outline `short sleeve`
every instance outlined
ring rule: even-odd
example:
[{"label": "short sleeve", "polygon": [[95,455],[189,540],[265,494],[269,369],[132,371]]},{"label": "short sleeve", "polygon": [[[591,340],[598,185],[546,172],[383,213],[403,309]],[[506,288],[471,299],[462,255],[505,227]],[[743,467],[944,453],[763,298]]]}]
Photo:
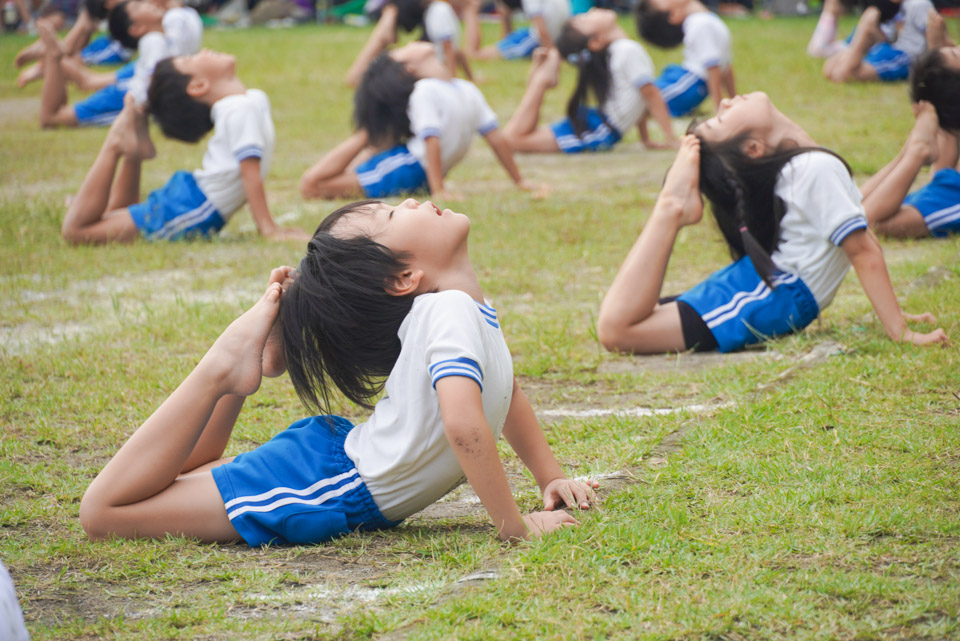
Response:
[{"label": "short sleeve", "polygon": [[638,89],[652,83],[654,79],[654,68],[652,60],[642,45],[632,40],[620,40],[611,57],[611,74],[615,77],[620,78]]},{"label": "short sleeve", "polygon": [[496,114],[489,105],[480,89],[473,84],[466,81],[462,81],[467,87],[472,99],[475,104],[477,116],[476,131],[483,136],[498,128],[498,120]]},{"label": "short sleeve", "polygon": [[427,38],[434,43],[441,43],[450,40],[455,40],[458,34],[459,24],[454,11],[450,5],[442,0],[433,0],[424,15],[424,22]]},{"label": "short sleeve", "polygon": [[438,100],[431,96],[430,79],[417,81],[408,103],[408,115],[413,135],[421,139],[432,137],[439,137],[443,124],[443,119]]},{"label": "short sleeve", "polygon": [[543,15],[545,10],[544,5],[544,0],[522,0],[521,5],[526,16],[530,18]]},{"label": "short sleeve", "polygon": [[259,111],[257,107],[249,97],[244,97],[241,104],[232,106],[231,110],[225,115],[222,125],[217,123],[217,128],[222,127],[226,132],[226,138],[230,151],[238,162],[251,158],[262,158],[264,154],[265,140],[259,120]]},{"label": "short sleeve", "polygon": [[686,56],[692,62],[700,66],[705,70],[722,65],[723,61],[721,35],[716,24],[709,19],[698,19],[684,23],[684,45]]},{"label": "short sleeve", "polygon": [[134,73],[130,81],[128,88],[138,105],[146,104],[147,92],[154,69],[159,61],[169,56],[168,46],[165,37],[159,32],[150,32],[141,37],[138,43],[138,57],[134,65]]},{"label": "short sleeve", "polygon": [[456,291],[446,291],[434,294],[428,294],[429,298],[417,312],[418,328],[424,348],[424,358],[434,389],[439,380],[452,376],[468,378],[476,382],[482,392],[484,369],[483,363],[482,318],[477,303],[464,292]]},{"label": "short sleeve", "polygon": [[837,158],[825,152],[810,152],[793,159],[781,173],[782,189],[778,189],[778,194],[786,201],[789,210],[801,213],[822,236],[837,247],[853,232],[867,228],[868,224],[859,193],[844,164]]}]

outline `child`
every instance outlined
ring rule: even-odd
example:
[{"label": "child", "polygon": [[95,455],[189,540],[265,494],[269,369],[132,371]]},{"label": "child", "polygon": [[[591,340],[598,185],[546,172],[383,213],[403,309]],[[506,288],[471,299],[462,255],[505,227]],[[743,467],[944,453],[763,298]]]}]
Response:
[{"label": "child", "polygon": [[864,10],[848,45],[826,59],[822,69],[823,76],[833,82],[864,82],[879,81],[891,82],[907,80],[911,61],[927,49],[927,26],[929,17],[935,10],[930,0],[890,0],[883,5],[900,5],[899,11],[890,19],[876,6],[869,6]]},{"label": "child", "polygon": [[[908,237],[944,236],[960,232],[960,172],[956,171],[960,150],[960,46],[932,49],[918,58],[911,75],[911,89],[916,105],[916,123],[905,145],[896,158],[863,185],[864,207],[871,227],[887,236]],[[928,184],[915,192],[907,194],[920,169],[932,164],[932,178]],[[945,120],[952,127],[940,126],[937,113],[943,113]],[[937,101],[933,105],[924,98]]]},{"label": "child", "polygon": [[659,47],[672,48],[683,44],[683,65],[667,65],[656,82],[673,118],[689,115],[709,96],[716,111],[725,92],[730,98],[736,95],[732,58],[731,35],[724,22],[697,0],[641,0],[637,8],[637,25],[641,38]]},{"label": "child", "polygon": [[456,75],[456,70],[458,65],[463,69],[465,77],[471,81],[473,77],[467,59],[459,45],[459,19],[453,6],[444,0],[390,0],[382,9],[380,18],[370,37],[347,73],[347,83],[351,86],[357,86],[370,63],[386,48],[397,41],[397,30],[398,26],[409,32],[422,25],[424,30],[424,39],[434,44],[437,58],[449,69],[451,77]]},{"label": "child", "polygon": [[[597,483],[568,481],[554,458],[529,403],[513,377],[511,359],[494,309],[486,305],[467,251],[468,217],[409,199],[395,207],[372,200],[340,208],[320,224],[299,267],[274,269],[266,293],[254,307],[231,324],[186,379],[121,448],[83,495],[80,521],[90,538],[184,535],[207,541],[245,540],[249,545],[321,543],[351,531],[389,528],[434,502],[467,478],[504,541],[531,538],[577,522],[559,507],[588,508]],[[302,400],[324,411],[334,384],[346,397],[374,412],[357,427],[339,416],[316,416],[298,421],[259,448],[231,459],[221,458],[245,398],[257,391],[263,375],[280,376],[285,365]],[[531,471],[542,492],[545,511],[520,516],[494,443],[501,432]]]},{"label": "child", "polygon": [[[121,115],[114,122],[100,152],[66,214],[61,235],[72,244],[98,244],[133,241],[137,237],[172,240],[195,235],[210,235],[220,230],[234,212],[247,201],[260,234],[273,240],[306,239],[304,231],[277,227],[268,208],[263,184],[273,151],[274,133],[268,97],[258,89],[247,90],[235,75],[235,58],[205,49],[196,55],[164,60],[157,64],[149,90],[149,108],[165,135],[188,142],[196,142],[212,128],[216,131],[209,141],[201,169],[191,173],[181,171],[174,174],[166,186],[151,193],[145,203],[139,203],[141,163],[155,155],[145,114],[128,95]],[[119,176],[113,181],[119,163]]]},{"label": "child", "polygon": [[138,104],[143,104],[154,66],[165,57],[193,54],[200,49],[204,27],[198,13],[192,8],[179,6],[176,0],[158,0],[161,4],[148,0],[124,0],[110,12],[110,26],[113,37],[126,47],[138,49],[139,55],[137,61],[118,70],[115,83],[72,105],[67,104],[66,77],[62,62],[63,54],[52,32],[45,29],[38,29],[45,46],[44,86],[41,99],[40,122],[42,127],[97,125],[108,125],[115,119],[123,107],[125,94],[130,90]]},{"label": "child", "polygon": [[[497,3],[502,22],[503,38],[495,46],[481,47],[482,40],[480,31],[479,14],[481,4],[479,0],[469,4],[465,10],[464,20],[467,32],[467,56],[482,59],[491,59],[499,57],[508,60],[530,57],[538,47],[552,48],[571,14],[571,0],[506,0]],[[515,30],[512,29],[512,12],[520,8],[532,24]]]},{"label": "child", "polygon": [[[776,109],[765,94],[758,92],[723,100],[718,115],[696,126],[684,140],[650,217],[603,300],[598,320],[598,336],[606,349],[638,353],[660,353],[694,349],[727,352],[780,335],[801,330],[830,304],[851,263],[889,338],[919,344],[947,342],[941,328],[925,334],[909,330],[907,321],[936,322],[930,314],[916,316],[902,313],[894,293],[879,244],[868,230],[860,195],[845,163],[836,155],[818,146],[805,132]],[[738,260],[678,297],[661,300],[661,289],[672,246],[681,227],[698,223],[702,215],[701,192],[712,202],[715,217],[733,256]]]},{"label": "child", "polygon": [[304,198],[376,198],[427,191],[436,198],[445,197],[444,176],[468,151],[474,132],[482,135],[510,177],[520,189],[543,190],[524,181],[515,163],[508,143],[498,129],[496,117],[475,85],[467,81],[453,78],[448,68],[440,63],[429,43],[415,42],[381,55],[370,65],[355,96],[354,120],[358,130],[305,172],[301,178],[300,189]]},{"label": "child", "polygon": [[[611,148],[634,126],[638,126],[642,143],[648,148],[663,148],[677,145],[666,106],[653,81],[654,69],[650,57],[639,43],[627,38],[612,10],[595,8],[569,19],[557,43],[557,49],[539,49],[534,55],[526,91],[516,111],[503,131],[514,151],[529,153],[601,151]],[[557,85],[561,55],[578,68],[578,83],[567,105],[567,118],[548,126],[539,124],[543,100],[547,91]],[[650,112],[664,133],[664,143],[650,141],[643,115]],[[591,91],[596,99],[597,108],[584,105]]]}]

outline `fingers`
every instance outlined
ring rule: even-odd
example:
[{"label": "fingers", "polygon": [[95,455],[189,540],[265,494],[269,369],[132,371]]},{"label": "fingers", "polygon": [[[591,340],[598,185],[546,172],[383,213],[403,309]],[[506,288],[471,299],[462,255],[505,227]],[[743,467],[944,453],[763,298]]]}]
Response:
[{"label": "fingers", "polygon": [[936,323],[936,317],[930,313],[913,314],[903,313],[906,320],[913,322]]}]

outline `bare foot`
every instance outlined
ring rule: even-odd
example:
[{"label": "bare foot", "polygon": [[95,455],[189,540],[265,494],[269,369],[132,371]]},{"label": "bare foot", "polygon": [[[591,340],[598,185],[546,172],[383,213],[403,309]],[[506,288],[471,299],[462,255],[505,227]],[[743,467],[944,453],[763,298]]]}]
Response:
[{"label": "bare foot", "polygon": [[931,8],[928,12],[928,19],[926,33],[926,37],[928,49],[938,49],[949,45],[951,42],[944,19],[935,9]]},{"label": "bare foot", "polygon": [[560,57],[558,51],[554,48],[539,47],[533,52],[531,69],[528,79],[528,83],[537,82],[542,82],[549,89],[557,86],[559,79]]},{"label": "bare foot", "polygon": [[120,113],[111,125],[104,145],[111,147],[124,157],[129,159],[136,160],[140,159],[140,140],[137,128],[137,109],[132,96],[128,93],[125,99],[124,106]]},{"label": "bare foot", "polygon": [[17,79],[17,86],[21,89],[33,82],[42,78],[44,68],[43,61],[41,61],[21,71]]},{"label": "bare foot", "polygon": [[700,141],[695,135],[685,135],[681,140],[676,159],[669,169],[656,204],[664,207],[664,211],[675,214],[680,226],[693,225],[701,220],[703,212],[703,204],[699,188]]},{"label": "bare foot", "polygon": [[38,40],[20,51],[15,58],[14,65],[19,68],[42,57],[44,50],[44,46],[42,41]]},{"label": "bare foot", "polygon": [[205,368],[216,381],[222,393],[248,396],[256,392],[260,385],[262,376],[262,361],[265,343],[277,316],[282,286],[278,283],[271,283],[263,296],[253,307],[231,323],[224,331],[200,362],[198,368]]},{"label": "bare foot", "polygon": [[36,26],[39,39],[44,48],[44,56],[48,59],[52,59],[58,62],[63,56],[63,52],[57,39],[55,29],[46,21],[37,21]]},{"label": "bare foot", "polygon": [[156,149],[150,137],[149,126],[149,122],[144,107],[136,105],[132,95],[128,93],[125,97],[124,109],[128,109],[128,102],[133,108],[135,130],[138,142],[138,154],[139,158],[144,160],[156,157]]},{"label": "bare foot", "polygon": [[908,139],[908,145],[912,151],[921,157],[924,165],[929,165],[936,161],[939,154],[938,136],[939,124],[936,111],[932,104],[926,101],[920,101],[915,108],[915,125]]},{"label": "bare foot", "polygon": [[[263,349],[262,362],[262,374],[266,377],[277,377],[282,375],[286,369],[281,340],[281,328],[279,323],[275,322],[272,326],[268,335]],[[269,280],[269,285],[280,284],[282,291],[286,291],[296,277],[296,271],[293,267],[284,266],[272,270]]]}]

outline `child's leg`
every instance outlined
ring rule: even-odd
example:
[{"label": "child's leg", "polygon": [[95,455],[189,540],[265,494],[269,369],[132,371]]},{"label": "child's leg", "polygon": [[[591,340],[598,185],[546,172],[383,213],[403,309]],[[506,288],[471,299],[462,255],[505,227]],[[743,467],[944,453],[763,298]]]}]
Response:
[{"label": "child's leg", "polygon": [[698,186],[699,174],[699,141],[691,134],[683,138],[676,160],[669,171],[651,216],[624,262],[601,304],[597,326],[600,341],[608,350],[641,353],[660,353],[687,349],[682,330],[679,310],[676,303],[659,304],[663,280],[675,239],[681,227],[699,222],[703,208]]},{"label": "child's leg", "polygon": [[939,128],[935,110],[931,104],[923,102],[918,106],[916,123],[907,142],[898,157],[865,184],[863,191],[863,205],[870,225],[879,232],[890,235],[913,235],[922,236],[929,235],[923,218],[915,208],[903,206],[903,202],[920,169],[934,161],[938,154],[937,135]]},{"label": "child's leg", "polygon": [[74,110],[67,105],[66,81],[61,64],[63,54],[56,39],[55,33],[47,22],[37,22],[38,33],[45,46],[44,59],[44,78],[39,119],[42,127],[65,126],[77,126],[77,121]]},{"label": "child's leg", "polygon": [[264,344],[276,318],[281,290],[280,283],[271,283],[261,300],[227,328],[187,378],[126,442],[89,487],[81,503],[81,523],[90,537],[96,539],[114,535],[124,537],[161,537],[168,534],[193,536],[205,541],[233,541],[239,537],[226,515],[224,504],[209,469],[181,476],[194,454],[208,428],[218,436],[228,433],[245,397],[258,390],[261,379],[261,361]]},{"label": "child's leg", "polygon": [[555,49],[538,48],[534,53],[525,93],[517,109],[502,131],[514,151],[531,153],[540,152],[556,152],[560,149],[550,127],[538,125],[545,92],[557,85],[560,65],[559,52]]},{"label": "child's leg", "polygon": [[823,67],[823,76],[834,82],[846,82],[851,80],[868,81],[874,81],[878,78],[876,70],[873,66],[862,61],[872,46],[883,40],[883,35],[879,29],[879,10],[875,7],[868,7],[862,14],[857,26],[853,39],[848,47],[826,60]]},{"label": "child's leg", "polygon": [[[147,127],[146,116],[135,107],[132,96],[128,96],[123,110],[111,127],[100,151],[75,198],[70,205],[62,225],[62,235],[69,242],[76,244],[100,244],[110,242],[130,242],[138,236],[138,230],[126,208],[139,201],[141,161],[153,155],[144,151],[145,147],[142,138]],[[113,180],[119,163],[120,170],[115,185]]]},{"label": "child's leg", "polygon": [[96,72],[85,66],[78,57],[64,57],[61,62],[64,76],[68,82],[73,82],[81,90],[87,92],[93,92],[107,87],[117,82],[117,75],[115,71],[107,72]]},{"label": "child's leg", "polygon": [[931,170],[934,172],[944,168],[955,168],[960,160],[960,142],[957,135],[952,134],[940,128],[937,135],[938,156],[931,166]]},{"label": "child's leg", "polygon": [[300,191],[304,198],[317,198],[328,199],[362,197],[364,193],[358,179],[356,171],[351,168],[351,164],[367,146],[368,138],[364,129],[356,132],[346,140],[324,156],[301,176]]},{"label": "child's leg", "polygon": [[18,88],[22,89],[31,83],[44,77],[44,66],[42,58],[39,62],[24,69],[19,73],[16,81]]},{"label": "child's leg", "polygon": [[730,66],[722,72],[722,83],[724,91],[726,91],[727,97],[731,98],[737,95],[734,71],[732,66]]},{"label": "child's leg", "polygon": [[825,0],[819,20],[808,44],[807,53],[813,57],[829,57],[839,50],[836,41],[837,22],[843,11],[842,3],[838,0]]}]

